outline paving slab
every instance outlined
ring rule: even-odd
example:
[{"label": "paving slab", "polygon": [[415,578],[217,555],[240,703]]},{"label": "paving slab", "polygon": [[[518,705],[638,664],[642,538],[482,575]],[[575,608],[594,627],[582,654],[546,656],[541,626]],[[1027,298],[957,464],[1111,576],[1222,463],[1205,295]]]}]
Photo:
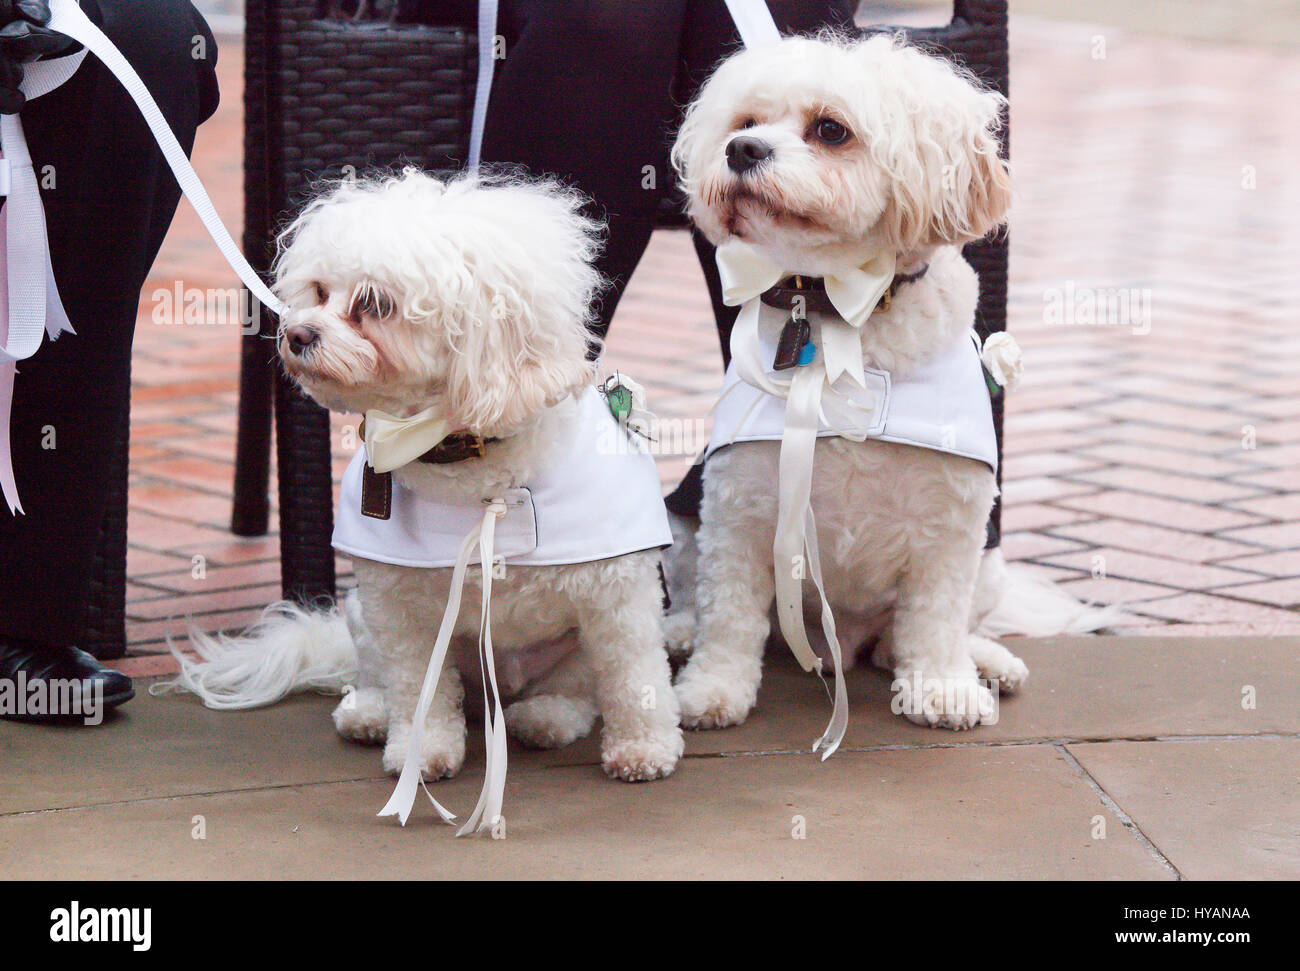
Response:
[{"label": "paving slab", "polygon": [[[1044,746],[841,753],[825,764],[791,755],[689,758],[668,781],[637,785],[613,782],[589,766],[545,768],[534,762],[513,765],[507,789],[505,839],[457,838],[422,804],[406,829],[373,815],[390,793],[388,779],[153,799],[55,812],[0,816],[0,856],[12,878],[417,878],[635,878],[639,879],[794,878],[1170,878],[1170,873],[1111,817],[1111,839],[1092,839],[1093,816],[1108,813],[1097,794],[1058,750]],[[482,776],[470,771],[435,787],[439,799],[461,811],[472,805]]]},{"label": "paving slab", "polygon": [[218,712],[205,709],[195,698],[149,697],[137,680],[137,697],[98,728],[0,723],[0,813],[34,811],[216,791],[341,780],[383,775],[376,752],[344,741],[334,731],[328,716],[337,700],[314,696],[295,697],[273,707],[247,712]]},{"label": "paving slab", "polygon": [[[1168,638],[1088,636],[1044,639],[1008,638],[1005,643],[1029,665],[1030,679],[1019,695],[1001,698],[997,723],[966,732],[921,728],[890,712],[890,675],[864,664],[849,673],[850,723],[843,750],[889,746],[963,745],[1048,740],[1134,739],[1188,735],[1281,733],[1300,735],[1300,637],[1252,637]],[[775,751],[805,753],[824,729],[832,707],[816,675],[802,672],[784,647],[769,645],[758,706],[745,724],[726,730],[688,733],[688,753],[703,754]],[[556,765],[597,760],[596,741],[587,740],[545,756]],[[1256,686],[1254,709],[1242,707],[1243,687]]]},{"label": "paving slab", "polygon": [[[1206,638],[1080,637],[1008,640],[1031,668],[1031,678],[1021,695],[1001,700],[998,723],[963,732],[921,728],[890,712],[889,675],[865,666],[849,672],[851,719],[842,751],[1025,743],[1039,741],[1155,738],[1194,735],[1300,734],[1300,638]],[[138,682],[139,696],[99,729],[0,723],[0,760],[7,767],[0,790],[0,814],[229,790],[382,777],[378,750],[345,742],[335,735],[329,714],[337,699],[304,694],[263,710],[214,713],[189,696],[151,697]],[[770,648],[758,707],[744,725],[725,730],[687,733],[687,753],[693,756],[780,752],[817,764],[808,747],[824,729],[831,705],[817,677],[801,671],[783,648]],[[591,767],[599,763],[599,742],[595,736],[555,752],[528,752],[512,744],[512,764]],[[467,772],[482,766],[482,737],[472,722]],[[1255,708],[1243,707],[1243,687],[1255,686]]]},{"label": "paving slab", "polygon": [[1300,738],[1239,738],[1171,741],[1158,743],[1122,742],[1070,745],[1069,750],[1185,878],[1212,880],[1243,879],[1300,880]]}]

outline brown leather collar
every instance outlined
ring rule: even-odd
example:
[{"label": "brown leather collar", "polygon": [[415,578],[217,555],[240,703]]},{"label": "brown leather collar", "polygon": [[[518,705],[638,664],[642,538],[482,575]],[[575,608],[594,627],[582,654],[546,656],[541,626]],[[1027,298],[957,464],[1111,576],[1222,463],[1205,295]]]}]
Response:
[{"label": "brown leather collar", "polygon": [[485,438],[481,435],[462,433],[449,436],[433,448],[418,457],[416,461],[426,464],[451,464],[483,456],[487,445],[500,440],[496,438]]},{"label": "brown leather collar", "polygon": [[[785,278],[759,296],[763,303],[776,308],[790,311],[796,306],[795,301],[802,300],[801,309],[825,313],[837,313],[836,309],[826,294],[824,278],[804,277],[796,275]],[[875,308],[876,311],[888,311],[899,288],[922,278],[927,273],[929,266],[928,262],[915,272],[907,274],[896,274]]]}]

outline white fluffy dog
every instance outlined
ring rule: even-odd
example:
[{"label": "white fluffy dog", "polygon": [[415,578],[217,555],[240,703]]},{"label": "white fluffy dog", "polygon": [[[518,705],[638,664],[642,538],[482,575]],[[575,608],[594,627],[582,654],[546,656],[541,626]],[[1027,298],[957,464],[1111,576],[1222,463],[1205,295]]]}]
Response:
[{"label": "white fluffy dog", "polygon": [[[672,152],[694,222],[714,244],[743,240],[788,273],[815,278],[838,272],[866,249],[896,256],[897,290],[859,328],[864,364],[903,379],[961,340],[973,325],[979,281],[958,248],[999,226],[1010,201],[1010,178],[996,141],[1004,101],[946,62],[882,35],[859,41],[829,36],[794,39],[737,54],[722,64],[691,106]],[[986,612],[1006,591],[1005,567],[995,551],[980,576],[985,527],[997,489],[990,465],[957,454],[887,441],[822,437],[816,442],[812,492],[825,591],[834,609],[842,648],[849,660],[869,634],[884,628],[876,661],[893,668],[905,715],[919,724],[970,729],[994,709],[988,682],[1014,692],[1028,674],[1025,664],[997,642],[972,633],[973,610]],[[685,727],[723,727],[743,722],[755,704],[773,600],[779,441],[738,441],[713,453],[706,463],[697,564],[677,562],[674,601],[698,601],[698,630],[672,632],[671,639],[694,641],[693,653],[676,686]],[[1050,623],[1079,626],[1079,606],[1049,591],[1042,603],[1077,615]],[[681,588],[694,567],[698,572],[695,598]],[[974,605],[978,578],[984,604]]]},{"label": "white fluffy dog", "polygon": [[[312,202],[284,233],[274,288],[287,306],[278,337],[283,366],[311,397],[332,410],[410,416],[431,409],[446,419],[448,432],[485,439],[480,455],[437,465],[414,461],[393,471],[397,483],[419,495],[481,509],[485,498],[528,484],[555,459],[554,443],[576,419],[579,395],[591,387],[587,306],[599,279],[591,264],[599,227],[578,214],[579,198],[551,184],[463,177],[446,183],[410,169],[398,177],[344,183]],[[559,747],[589,733],[598,714],[603,719],[602,760],[607,774],[631,782],[670,775],[684,749],[663,641],[659,549],[655,548],[590,562],[536,567],[510,565],[492,584],[491,628],[505,694],[513,699],[504,716],[513,735],[533,747]],[[403,768],[424,673],[448,599],[452,569],[403,566],[354,557],[359,593],[342,614],[313,617],[279,607],[246,639],[199,642],[212,663],[182,672],[185,685],[227,708],[271,701],[300,686],[340,687],[355,674],[357,681],[333,715],[339,732],[354,739],[385,743],[383,765],[394,774]],[[478,676],[480,569],[470,569],[450,653],[423,729],[419,761],[424,779],[452,776],[461,768],[467,746],[461,673]]]}]

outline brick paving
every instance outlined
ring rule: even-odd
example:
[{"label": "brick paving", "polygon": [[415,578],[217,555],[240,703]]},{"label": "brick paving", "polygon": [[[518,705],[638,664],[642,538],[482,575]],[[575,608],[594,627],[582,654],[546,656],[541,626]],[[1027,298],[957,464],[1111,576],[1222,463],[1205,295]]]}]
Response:
[{"label": "brick paving", "polygon": [[[1007,406],[1004,543],[1008,558],[1033,562],[1079,596],[1129,604],[1132,634],[1300,633],[1300,393],[1300,331],[1297,327],[1300,185],[1293,174],[1300,133],[1276,107],[1300,99],[1300,51],[1208,44],[1035,18],[1019,18],[1012,30],[1013,158],[1019,191],[1012,218],[1010,325],[1026,352],[1026,381]],[[277,538],[239,539],[228,532],[237,378],[237,320],[214,296],[200,323],[172,322],[160,291],[224,290],[237,284],[184,203],[142,296],[134,362],[128,610],[133,672],[146,675],[166,670],[164,638],[183,635],[190,621],[205,630],[241,628],[278,592]],[[605,361],[642,379],[660,416],[683,421],[683,453],[660,458],[666,484],[677,480],[706,429],[719,364],[707,301],[688,238],[666,231],[656,238],[618,313]],[[239,42],[228,38],[221,52],[222,109],[200,132],[195,163],[229,226],[240,223]],[[343,417],[336,417],[336,469],[347,461]]]}]

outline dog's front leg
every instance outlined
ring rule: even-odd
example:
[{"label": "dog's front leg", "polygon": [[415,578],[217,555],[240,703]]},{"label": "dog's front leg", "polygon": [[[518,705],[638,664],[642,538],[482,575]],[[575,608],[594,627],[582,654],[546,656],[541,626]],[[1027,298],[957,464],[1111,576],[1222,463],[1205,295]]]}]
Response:
[{"label": "dog's front leg", "polygon": [[[466,743],[466,725],[462,705],[464,694],[461,677],[449,659],[443,668],[423,727],[419,754],[422,777],[427,781],[451,777],[458,773],[464,762]],[[390,718],[383,760],[384,770],[395,775],[400,774],[410,747],[413,718],[426,669],[428,650],[407,650],[403,647],[398,655],[389,654],[389,680],[385,688],[385,704]]]},{"label": "dog's front leg", "polygon": [[[769,611],[775,595],[771,549],[773,538],[771,527],[749,516],[731,516],[724,519],[708,516],[701,529],[697,587],[699,618],[699,632],[690,662],[679,676],[676,686],[684,727],[700,729],[720,728],[743,723],[754,705],[760,681],[763,651],[770,629]],[[706,504],[715,503],[706,479]]]},{"label": "dog's front leg", "polygon": [[895,670],[893,709],[917,724],[961,730],[971,728],[995,714],[995,701],[989,688],[979,681],[977,667],[971,655],[967,627],[979,558],[978,537],[961,536],[946,544],[927,544],[912,551],[900,580],[893,623],[892,651]]},{"label": "dog's front leg", "polygon": [[[354,562],[358,577],[362,611],[383,671],[381,678],[388,721],[387,737],[382,764],[389,773],[400,774],[410,745],[413,718],[435,638],[436,620],[444,610],[450,571],[429,571],[389,565],[357,558]],[[431,780],[455,775],[465,761],[466,727],[462,708],[463,692],[461,677],[448,656],[423,727],[419,755],[423,778]]]},{"label": "dog's front leg", "polygon": [[670,775],[685,748],[679,724],[679,712],[663,638],[662,597],[655,554],[636,554],[604,562],[592,595],[577,607],[581,644],[594,669],[596,698],[603,719],[602,762],[606,774],[627,781],[646,781]]}]

